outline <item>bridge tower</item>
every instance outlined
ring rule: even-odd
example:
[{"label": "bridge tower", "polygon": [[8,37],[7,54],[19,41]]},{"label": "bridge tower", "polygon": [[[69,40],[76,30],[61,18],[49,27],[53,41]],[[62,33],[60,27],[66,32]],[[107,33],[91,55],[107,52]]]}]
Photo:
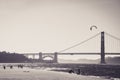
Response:
[{"label": "bridge tower", "polygon": [[101,32],[101,64],[105,64],[105,37],[104,39],[105,35],[104,37],[104,32]]},{"label": "bridge tower", "polygon": [[39,61],[42,62],[43,61],[42,57],[42,53],[40,51],[39,56]]},{"label": "bridge tower", "polygon": [[[43,62],[41,63],[48,62],[57,63],[58,61],[58,53],[56,52],[53,54],[47,55],[49,54],[44,54],[40,52],[39,55],[39,62]],[[44,60],[45,57],[52,57],[54,59],[50,61],[51,60]]]},{"label": "bridge tower", "polygon": [[58,55],[56,51],[54,54],[54,62],[57,63],[58,61]]}]

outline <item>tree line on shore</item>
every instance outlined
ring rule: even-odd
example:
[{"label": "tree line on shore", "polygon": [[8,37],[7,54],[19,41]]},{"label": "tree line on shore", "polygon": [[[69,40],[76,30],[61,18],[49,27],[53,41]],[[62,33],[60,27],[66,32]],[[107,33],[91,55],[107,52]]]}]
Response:
[{"label": "tree line on shore", "polygon": [[1,52],[0,53],[0,63],[16,63],[29,62],[30,60],[28,58],[21,54],[13,53],[8,52],[4,51],[3,51]]}]

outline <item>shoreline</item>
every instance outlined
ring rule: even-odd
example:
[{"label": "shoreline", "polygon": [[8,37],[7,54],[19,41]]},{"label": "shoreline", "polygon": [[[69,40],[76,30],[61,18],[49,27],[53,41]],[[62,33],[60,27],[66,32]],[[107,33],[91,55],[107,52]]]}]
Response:
[{"label": "shoreline", "polygon": [[[71,68],[72,67],[68,68],[63,68],[63,66],[59,67],[52,66],[48,66],[52,64],[47,65],[49,64],[45,65],[41,64],[42,65],[35,63],[31,64],[33,63],[28,64],[24,63],[24,66],[22,70],[22,68],[18,68],[17,65],[21,63],[13,64],[7,64],[5,63],[7,67],[5,71],[0,63],[1,67],[0,65],[0,74],[5,72],[5,75],[8,70],[8,73],[10,73],[6,75],[8,76],[10,74],[11,75],[10,71],[11,72],[15,73],[16,70],[19,74],[19,72],[22,73],[18,75],[17,73],[18,77],[19,75],[29,73],[27,74],[31,73],[30,75],[32,75],[31,70],[32,71],[36,73],[33,74],[37,74],[37,75],[42,72],[45,73],[43,72],[47,73],[43,75],[47,75],[49,73],[55,73],[59,75],[60,73],[61,75],[61,73],[66,75],[67,73],[67,77],[69,74],[69,76],[74,75],[77,77],[82,77],[80,76],[84,77],[82,76],[87,77],[89,78],[91,76],[95,78],[99,78],[97,77],[101,78],[98,80],[109,79],[113,79],[111,80],[117,79],[115,80],[120,80],[120,78],[116,78],[118,77],[114,78],[114,77],[99,75],[101,76],[89,74],[87,73],[88,74],[80,74],[82,73],[78,74],[77,72],[78,71],[76,70],[80,68]],[[12,68],[11,70],[9,65],[13,65],[13,70]],[[87,67],[88,68],[87,71],[88,72],[90,71],[91,72],[89,69],[92,69],[89,67],[91,66]],[[73,73],[73,74],[68,71],[73,70],[74,70]],[[85,67],[83,71],[86,70]],[[22,62],[21,64],[23,64]],[[94,67],[93,69],[95,69]],[[1,78],[1,74],[0,77]],[[104,79],[101,79],[102,78]],[[3,79],[0,79],[1,80]]]},{"label": "shoreline", "polygon": [[72,74],[61,72],[51,71],[39,69],[33,68],[32,69],[27,67],[23,68],[24,69],[19,69],[16,67],[15,67],[12,69],[7,68],[6,70],[2,69],[0,69],[0,80],[81,80],[79,79],[84,80],[109,80],[107,79],[103,79],[98,77],[92,76],[84,76],[80,75]]}]

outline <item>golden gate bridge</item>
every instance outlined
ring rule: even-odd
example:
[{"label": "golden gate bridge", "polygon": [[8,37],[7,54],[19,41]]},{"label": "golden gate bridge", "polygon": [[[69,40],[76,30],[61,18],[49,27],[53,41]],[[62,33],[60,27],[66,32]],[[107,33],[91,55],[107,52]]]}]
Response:
[{"label": "golden gate bridge", "polygon": [[[103,31],[99,33],[98,33],[95,35],[79,43],[69,47],[60,51],[53,53],[41,53],[43,52],[37,53],[22,53],[23,55],[27,57],[31,55],[31,57],[32,55],[34,60],[35,58],[35,56],[38,55],[39,56],[38,61],[43,63],[46,62],[50,62],[57,63],[58,61],[58,56],[61,55],[100,55],[100,61],[101,59],[100,63],[105,64],[105,55],[120,55],[120,52],[108,52],[104,51],[106,50],[105,40],[106,42],[106,37],[108,37],[113,38],[111,39],[116,41],[114,42],[118,42],[117,45],[118,48],[119,46],[118,50],[120,50],[120,39],[110,34]],[[64,52],[66,51],[76,47],[82,45],[90,40],[91,40],[97,37],[98,36],[100,36],[100,52]],[[47,61],[43,59],[47,57],[48,57],[52,58],[52,60],[47,60]],[[110,42],[112,45],[111,46],[115,45],[114,44]],[[109,43],[108,44],[109,46]]]}]

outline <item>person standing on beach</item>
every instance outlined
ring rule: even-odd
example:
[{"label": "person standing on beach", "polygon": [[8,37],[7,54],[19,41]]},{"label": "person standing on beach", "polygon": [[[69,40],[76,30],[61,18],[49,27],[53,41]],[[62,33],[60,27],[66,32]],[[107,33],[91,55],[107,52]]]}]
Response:
[{"label": "person standing on beach", "polygon": [[10,68],[11,69],[14,67],[11,65]]},{"label": "person standing on beach", "polygon": [[6,69],[6,66],[3,66],[3,69]]}]

